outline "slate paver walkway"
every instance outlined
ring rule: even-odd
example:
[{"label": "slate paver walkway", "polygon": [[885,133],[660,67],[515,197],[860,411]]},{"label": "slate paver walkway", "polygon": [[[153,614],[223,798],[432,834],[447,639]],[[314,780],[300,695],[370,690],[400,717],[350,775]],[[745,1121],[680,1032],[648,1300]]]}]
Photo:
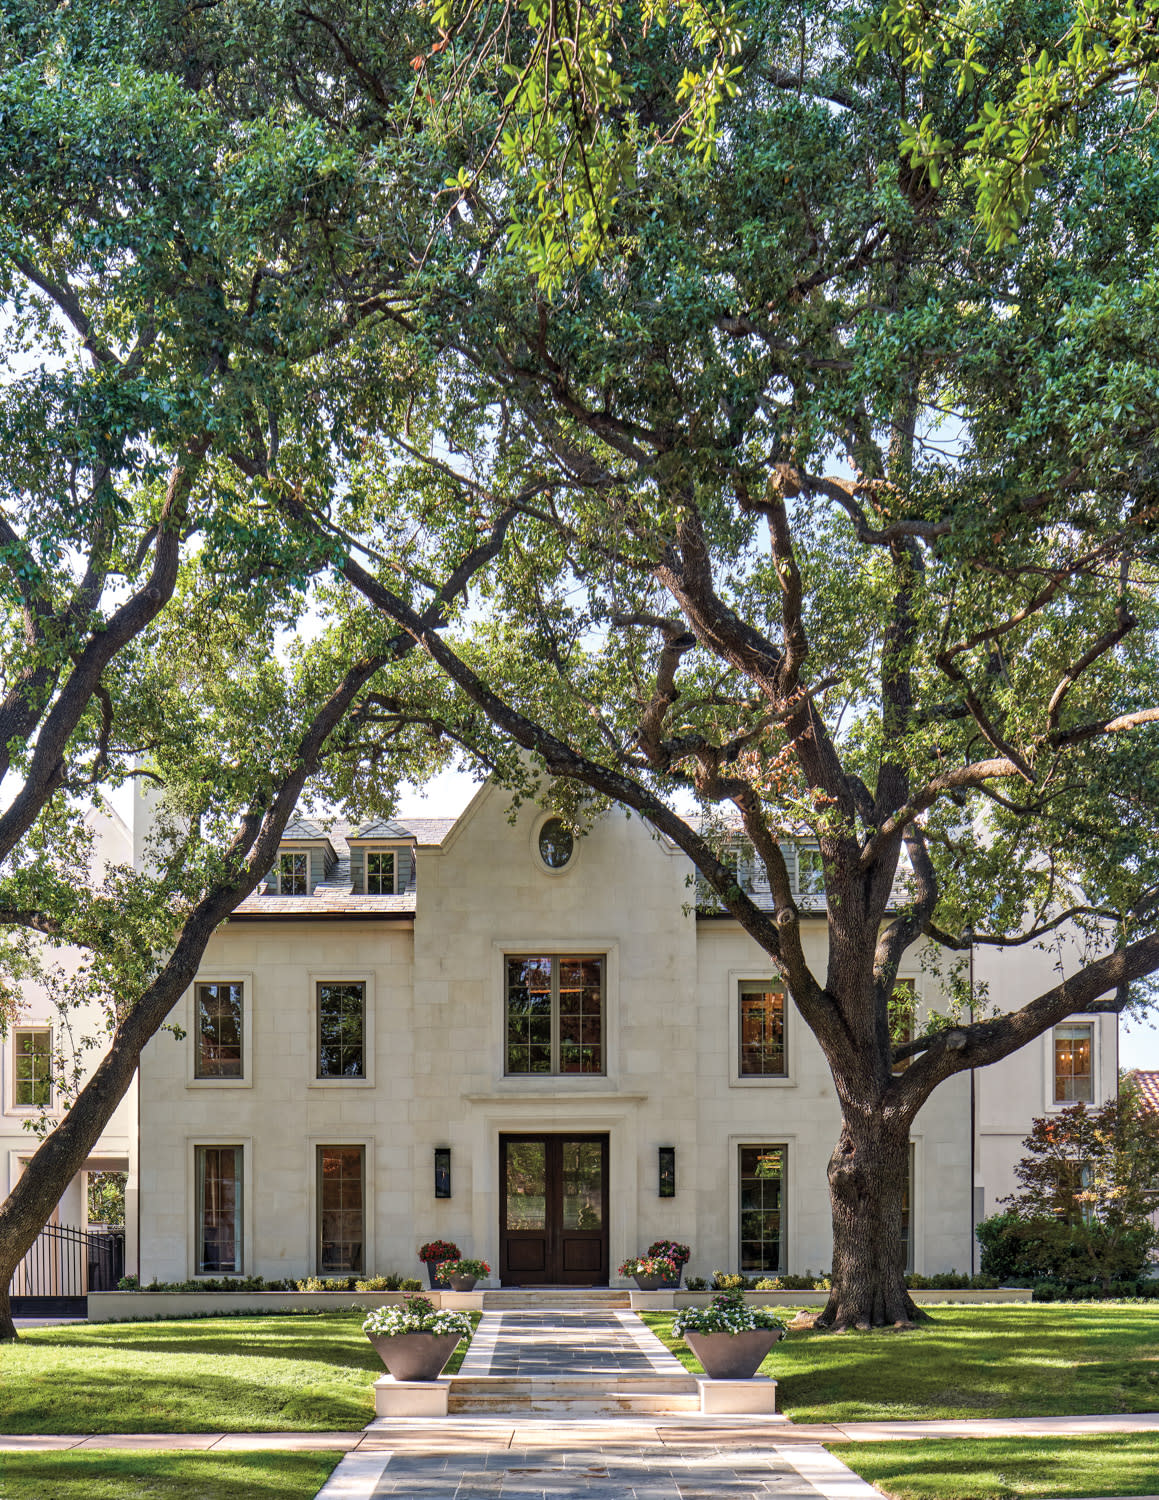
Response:
[{"label": "slate paver walkway", "polygon": [[459,1374],[464,1377],[550,1378],[656,1374],[685,1376],[684,1367],[634,1313],[615,1310],[555,1310],[484,1312]]}]

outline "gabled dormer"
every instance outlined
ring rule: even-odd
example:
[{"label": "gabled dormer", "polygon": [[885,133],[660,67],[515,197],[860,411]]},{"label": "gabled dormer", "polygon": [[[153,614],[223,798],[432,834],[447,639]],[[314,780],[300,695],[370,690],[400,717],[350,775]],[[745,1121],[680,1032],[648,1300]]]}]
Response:
[{"label": "gabled dormer", "polygon": [[[816,844],[802,840],[783,839],[780,846],[793,894],[802,910],[815,910],[824,907],[824,886],[820,853]],[[736,871],[738,885],[762,907],[771,903],[770,885],[764,864],[749,841],[742,836],[735,835],[727,838],[720,856],[723,863]],[[718,898],[703,880],[698,880],[702,907],[712,908],[720,905]]]},{"label": "gabled dormer", "polygon": [[416,867],[416,837],[407,827],[391,820],[375,820],[362,825],[347,837],[350,850],[350,865],[352,892],[356,894],[379,895],[402,894],[415,889]]},{"label": "gabled dormer", "polygon": [[296,818],[287,824],[274,864],[266,877],[265,888],[267,894],[285,896],[307,896],[312,894],[317,886],[327,880],[337,861],[337,855],[325,831],[308,819]]}]

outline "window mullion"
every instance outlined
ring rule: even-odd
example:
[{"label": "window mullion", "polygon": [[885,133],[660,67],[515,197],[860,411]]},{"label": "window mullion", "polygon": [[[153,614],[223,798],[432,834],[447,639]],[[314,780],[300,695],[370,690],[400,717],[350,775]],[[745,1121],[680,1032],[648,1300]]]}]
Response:
[{"label": "window mullion", "polygon": [[558,955],[552,957],[551,1022],[551,1039],[552,1073],[557,1075],[561,1072],[560,1035],[561,1031],[560,1020],[560,960]]}]

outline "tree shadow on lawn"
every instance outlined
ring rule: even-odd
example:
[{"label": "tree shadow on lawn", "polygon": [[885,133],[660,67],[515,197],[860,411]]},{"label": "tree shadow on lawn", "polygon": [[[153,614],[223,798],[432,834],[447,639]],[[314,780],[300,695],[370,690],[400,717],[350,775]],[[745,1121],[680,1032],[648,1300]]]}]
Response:
[{"label": "tree shadow on lawn", "polygon": [[309,1453],[206,1454],[187,1452],[147,1454],[95,1449],[79,1453],[5,1453],[1,1494],[30,1499],[48,1496],[59,1500],[169,1500],[170,1496],[183,1500],[261,1500],[311,1500],[342,1455]]},{"label": "tree shadow on lawn", "polygon": [[291,1360],[381,1372],[381,1363],[361,1328],[362,1315],[353,1315],[337,1324],[336,1314],[324,1314],[325,1321],[311,1319],[309,1313],[266,1319],[257,1326],[240,1318],[211,1319],[188,1321],[65,1325],[57,1328],[25,1331],[19,1346],[33,1348],[90,1350],[102,1348],[127,1352]]}]

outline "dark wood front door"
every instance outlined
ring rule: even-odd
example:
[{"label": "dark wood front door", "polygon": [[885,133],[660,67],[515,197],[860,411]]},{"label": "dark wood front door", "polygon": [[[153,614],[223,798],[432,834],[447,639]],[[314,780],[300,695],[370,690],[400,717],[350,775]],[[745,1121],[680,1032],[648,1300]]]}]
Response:
[{"label": "dark wood front door", "polygon": [[502,1285],[606,1285],[608,1281],[608,1137],[604,1135],[508,1135],[500,1137],[500,1281]]}]

